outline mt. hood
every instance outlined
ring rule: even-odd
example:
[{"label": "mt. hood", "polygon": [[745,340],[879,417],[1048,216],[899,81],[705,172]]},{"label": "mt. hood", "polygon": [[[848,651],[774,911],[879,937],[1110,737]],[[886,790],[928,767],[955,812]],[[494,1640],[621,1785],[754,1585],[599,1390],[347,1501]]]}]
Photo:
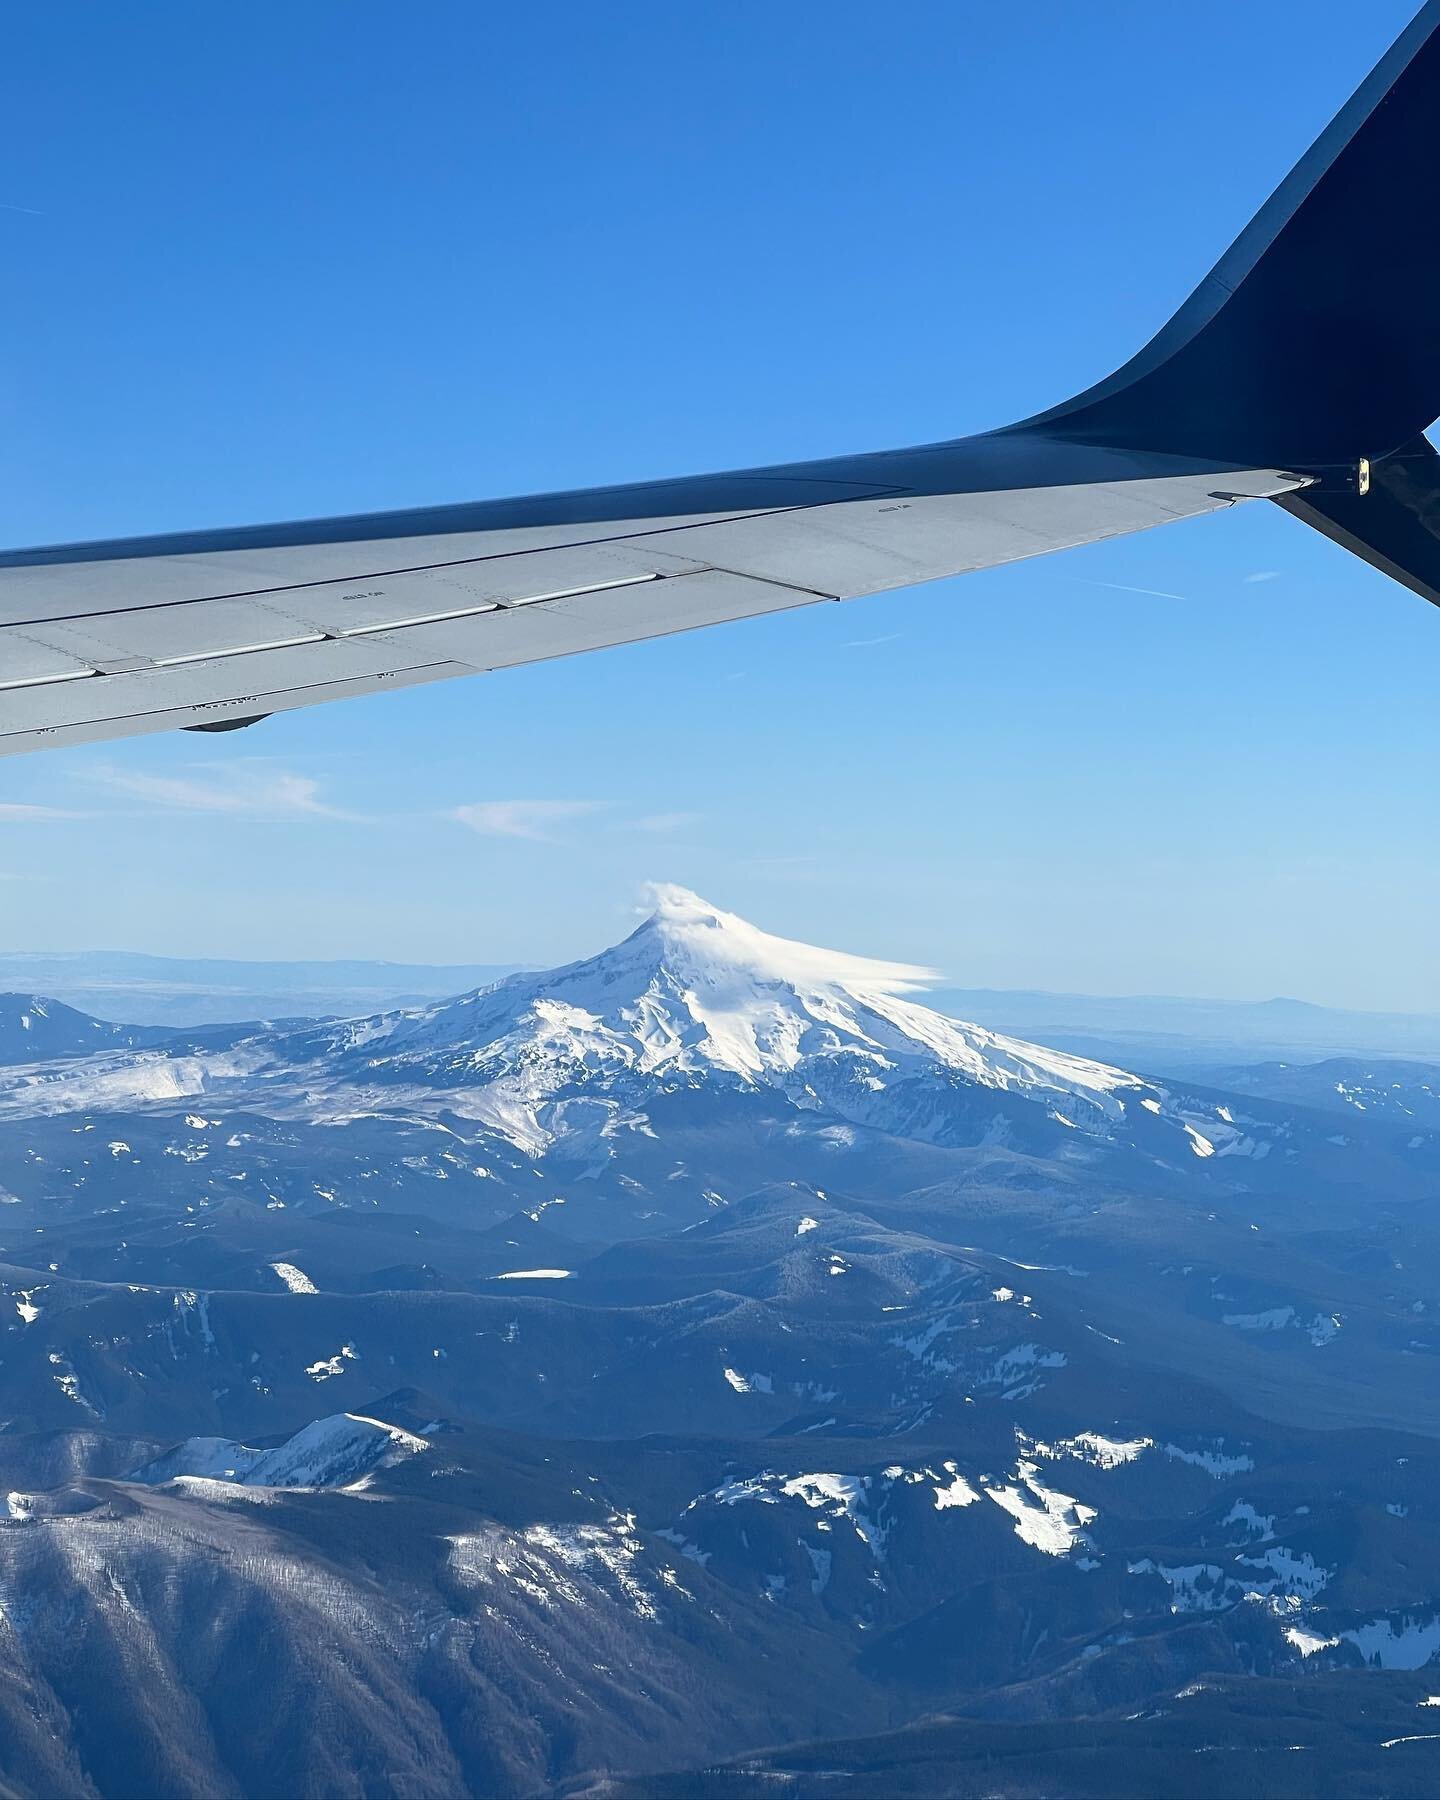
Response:
[{"label": "mt. hood", "polygon": [[1181,1107],[1163,1087],[1124,1071],[946,1018],[907,997],[928,978],[925,970],[808,946],[772,936],[680,887],[655,889],[655,911],[626,940],[600,954],[551,971],[520,973],[453,1000],[356,1019],[224,1037],[90,1057],[83,1066],[42,1062],[9,1070],[0,1084],[0,1115],[219,1104],[332,1123],[368,1114],[445,1115],[484,1126],[530,1157],[603,1144],[620,1131],[648,1131],[646,1108],[662,1097],[768,1095],[824,1126],[869,1130],[935,1144],[997,1144],[1062,1152],[1066,1139],[1132,1145],[1165,1160],[1206,1156],[1242,1145],[1224,1111],[1187,1098]]}]

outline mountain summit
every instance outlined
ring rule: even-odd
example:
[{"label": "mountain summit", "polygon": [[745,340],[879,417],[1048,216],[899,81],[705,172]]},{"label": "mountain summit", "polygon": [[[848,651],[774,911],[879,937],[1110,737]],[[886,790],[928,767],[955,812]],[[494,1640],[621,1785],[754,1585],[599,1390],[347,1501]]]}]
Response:
[{"label": "mountain summit", "polygon": [[[983,1086],[1003,1089],[1051,1086],[1115,1113],[1114,1090],[1137,1085],[1136,1078],[1114,1069],[954,1022],[904,997],[933,977],[927,969],[825,949],[773,936],[678,886],[652,889],[656,909],[630,937],[599,955],[551,972],[512,977],[486,996],[570,1041],[577,1053],[612,1057],[649,1074],[718,1071],[752,1083],[782,1084],[817,1059],[842,1059],[877,1088],[921,1065],[941,1065]],[[431,1016],[437,1025],[449,1010],[441,1006]]]},{"label": "mountain summit", "polygon": [[640,958],[652,958],[673,972],[690,974],[698,985],[715,984],[729,974],[751,983],[767,980],[783,982],[796,989],[892,994],[911,992],[938,978],[935,971],[914,965],[895,963],[817,947],[769,934],[736,915],[718,908],[686,888],[673,884],[654,884],[648,889],[655,909],[629,939],[606,955],[616,959],[630,948]]},{"label": "mountain summit", "polygon": [[13,1071],[0,1089],[0,1111],[66,1111],[104,1102],[173,1107],[182,1098],[264,1107],[319,1121],[401,1111],[470,1119],[500,1134],[525,1156],[543,1156],[565,1145],[603,1153],[619,1130],[647,1130],[647,1109],[676,1092],[727,1104],[737,1095],[765,1093],[813,1130],[841,1127],[942,1144],[995,1144],[1050,1151],[1084,1139],[1140,1145],[1162,1157],[1208,1156],[1240,1135],[1215,1109],[1181,1111],[1166,1089],[1131,1073],[944,1017],[912,998],[929,971],[777,938],[677,886],[653,889],[654,911],[625,940],[595,956],[549,971],[520,973],[452,1000],[352,1020],[261,1032],[209,1051],[188,1045],[90,1059],[83,1070],[51,1065]]}]

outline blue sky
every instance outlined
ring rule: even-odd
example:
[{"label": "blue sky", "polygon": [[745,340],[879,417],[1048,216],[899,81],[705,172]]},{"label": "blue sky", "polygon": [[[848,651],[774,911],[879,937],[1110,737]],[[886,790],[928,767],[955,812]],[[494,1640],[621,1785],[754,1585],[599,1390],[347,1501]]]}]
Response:
[{"label": "blue sky", "polygon": [[[5,177],[0,192],[0,542],[20,544],[481,497],[919,442],[1002,424],[1084,386],[1125,358],[1182,299],[1409,18],[1410,0],[1313,0],[1298,32],[1290,9],[1212,0],[1203,12],[1152,2],[764,6],[372,4],[200,8],[156,1],[138,8],[27,8],[11,23],[0,91]],[[1356,1006],[1440,1008],[1432,919],[1440,876],[1440,616],[1270,507],[912,591],[281,719],[228,739],[168,736],[0,762],[0,940],[15,948],[123,947],[175,953],[552,961],[593,948],[628,924],[643,880],[679,880],[779,932],[940,967],[957,984],[1306,998]]]}]

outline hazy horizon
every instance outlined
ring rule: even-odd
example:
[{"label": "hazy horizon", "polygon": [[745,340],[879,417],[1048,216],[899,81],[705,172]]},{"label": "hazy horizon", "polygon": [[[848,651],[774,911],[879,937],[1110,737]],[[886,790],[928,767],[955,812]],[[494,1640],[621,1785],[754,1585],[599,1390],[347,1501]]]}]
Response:
[{"label": "hazy horizon", "polygon": [[[427,960],[385,955],[320,957],[288,956],[240,957],[221,952],[178,955],[106,945],[65,949],[11,946],[0,949],[0,989],[4,988],[7,966],[24,962],[64,964],[110,959],[176,967],[291,970],[387,970],[425,974],[452,972],[463,975],[507,973],[563,966],[603,947],[598,942],[551,963],[532,956],[509,959]],[[1103,991],[1068,988],[964,983],[936,970],[915,992],[922,1002],[926,994],[966,993],[1098,1002],[1155,1003],[1244,1008],[1295,1007],[1311,1011],[1425,1019],[1440,1016],[1440,1009],[1331,1006],[1303,995],[1162,993],[1134,989]]]}]

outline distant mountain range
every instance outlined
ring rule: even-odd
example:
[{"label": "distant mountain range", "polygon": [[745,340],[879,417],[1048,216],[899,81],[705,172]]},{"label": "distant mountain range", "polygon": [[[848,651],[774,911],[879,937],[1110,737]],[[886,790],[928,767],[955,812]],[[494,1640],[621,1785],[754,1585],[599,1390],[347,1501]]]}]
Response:
[{"label": "distant mountain range", "polygon": [[1440,1060],[1440,1015],[1350,1011],[1282,997],[1254,1003],[1157,996],[1113,997],[941,987],[929,993],[926,1001],[943,1011],[987,1019],[996,1029],[1040,1039],[1078,1054],[1110,1057],[1160,1074],[1216,1072],[1236,1063],[1270,1059],[1309,1061],[1351,1055]]},{"label": "distant mountain range", "polygon": [[[1235,1063],[1285,1059],[1308,1061],[1351,1055],[1440,1060],[1440,1015],[1346,1011],[1283,998],[1253,1003],[1156,996],[1120,997],[940,986],[924,994],[927,1006],[950,1017],[983,1019],[994,1031],[1159,1074],[1216,1072]],[[220,959],[176,959],[122,952],[0,952],[0,990],[44,995],[109,1022],[177,1027],[303,1017],[352,1017],[456,995],[516,972],[516,964],[425,965],[364,961],[245,962]]]},{"label": "distant mountain range", "polygon": [[625,942],[578,962],[343,1021],[114,1026],[27,994],[0,999],[0,1790],[17,1794],[746,1795],[1316,1793],[1332,1778],[1400,1794],[1430,1792],[1426,1701],[1440,1690],[1440,1085],[1427,1062],[1233,1067],[1225,1086],[1098,1061],[935,1012],[894,966],[777,939],[677,888]]},{"label": "distant mountain range", "polygon": [[0,991],[43,995],[111,1022],[179,1027],[285,1017],[349,1016],[415,1003],[482,985],[512,971],[514,964],[418,965],[371,961],[296,962],[174,958],[126,952],[7,952],[0,952]]}]

